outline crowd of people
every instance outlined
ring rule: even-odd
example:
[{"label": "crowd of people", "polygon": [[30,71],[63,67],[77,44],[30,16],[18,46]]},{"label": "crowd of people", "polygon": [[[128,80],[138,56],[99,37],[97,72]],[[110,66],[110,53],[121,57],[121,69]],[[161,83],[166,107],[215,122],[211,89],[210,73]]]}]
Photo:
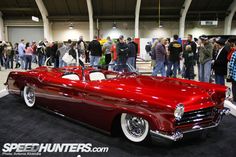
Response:
[{"label": "crowd of people", "polygon": [[[109,64],[124,64],[128,63],[135,67],[136,67],[136,60],[138,49],[138,45],[130,38],[124,39],[124,36],[121,35],[118,39],[114,41],[109,37],[107,37],[106,42],[102,46],[96,35],[91,42],[87,43],[84,41],[82,36],[79,37],[79,41],[75,42],[69,39],[67,42],[53,42],[49,43],[47,40],[36,43],[35,41],[31,42],[25,42],[23,38],[19,43],[15,43],[14,46],[9,42],[0,41],[0,65],[6,69],[13,69],[13,65],[14,59],[16,64],[14,68],[19,68],[27,70],[32,68],[32,63],[35,63],[42,67],[46,62],[48,66],[61,67],[72,65],[76,65],[78,59],[80,65],[84,65],[84,63],[90,63],[90,66],[97,67],[99,64],[104,64],[107,70]],[[105,62],[101,63],[101,59],[103,57],[105,58]]]},{"label": "crowd of people", "polygon": [[197,66],[198,74],[198,80],[202,82],[215,82],[216,84],[225,85],[225,81],[232,82],[233,99],[236,103],[236,47],[235,45],[236,41],[236,37],[224,38],[225,37],[214,38],[210,38],[204,34],[198,38],[193,39],[192,34],[188,34],[187,41],[183,44],[177,40],[179,40],[178,35],[173,35],[173,40],[171,43],[168,39],[162,38],[159,39],[152,44],[148,43],[146,47],[146,51],[150,54],[153,64],[153,70],[152,75],[155,76],[159,73],[165,77],[172,77],[176,78],[179,73],[181,77],[192,80],[195,79],[196,74],[194,66]]},{"label": "crowd of people", "polygon": [[[215,82],[216,84],[225,85],[225,81],[227,80],[232,82],[233,98],[236,102],[236,51],[236,37],[224,38],[210,38],[207,36],[203,35],[198,38],[192,38],[194,37],[189,33],[186,42],[180,42],[178,35],[174,35],[172,40],[170,43],[170,39],[162,38],[157,39],[154,43],[148,42],[145,48],[147,52],[151,56],[153,68],[152,76],[157,76],[158,73],[165,77],[181,77],[192,80],[197,76],[194,67],[196,66],[198,70],[198,80],[202,82]],[[115,64],[120,65],[118,71],[122,71],[126,64],[128,64],[136,68],[136,61],[138,53],[138,46],[129,36],[126,40],[122,34],[117,40],[113,40],[108,36],[104,44],[100,43],[97,36],[94,36],[94,39],[88,43],[84,41],[82,35],[77,42],[71,41],[70,39],[66,42],[56,42],[40,41],[37,43],[34,41],[30,43],[26,41],[26,44],[23,38],[20,42],[13,45],[9,42],[0,42],[0,66],[13,69],[14,61],[15,59],[15,68],[19,68],[27,70],[32,68],[32,63],[38,64],[38,66],[42,66],[46,62],[48,66],[61,67],[72,65],[77,65],[78,61],[82,66],[86,63],[90,63],[90,66],[95,67],[102,64],[105,69],[108,69],[110,64]]]}]

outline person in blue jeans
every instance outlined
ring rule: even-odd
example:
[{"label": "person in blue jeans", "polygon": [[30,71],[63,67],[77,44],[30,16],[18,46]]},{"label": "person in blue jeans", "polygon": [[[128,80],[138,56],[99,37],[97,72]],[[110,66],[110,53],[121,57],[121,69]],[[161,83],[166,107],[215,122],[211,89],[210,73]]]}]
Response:
[{"label": "person in blue jeans", "polygon": [[128,47],[128,58],[126,63],[131,65],[131,66],[135,67],[135,60],[136,56],[135,58],[136,54],[136,48],[132,41],[133,40],[129,37],[128,39],[127,37]]},{"label": "person in blue jeans", "polygon": [[98,40],[97,41],[97,36],[94,36],[94,39],[89,43],[88,47],[88,51],[90,51],[90,66],[94,66],[96,67],[99,63],[100,59],[102,55],[102,48]]},{"label": "person in blue jeans", "polygon": [[26,68],[24,67],[25,63],[25,48],[24,39],[21,39],[21,41],[18,46],[19,57],[21,66],[21,70],[22,69]]},{"label": "person in blue jeans", "polygon": [[204,82],[210,82],[211,70],[212,56],[213,50],[213,46],[209,41],[208,37],[204,35],[203,35],[199,37],[200,41],[199,45],[200,45],[198,53],[199,53],[199,81]]},{"label": "person in blue jeans", "polygon": [[154,50],[153,50],[156,56],[156,64],[153,71],[152,76],[157,76],[157,75],[160,71],[161,75],[161,76],[165,77],[166,75],[165,64],[164,66],[166,55],[166,51],[165,47],[167,40],[163,38],[161,38],[155,47]]},{"label": "person in blue jeans", "polygon": [[225,77],[227,74],[227,60],[228,50],[226,46],[225,45],[226,40],[222,38],[218,39],[220,40],[216,40],[216,46],[218,51],[214,59],[213,64],[213,69],[215,73],[215,82],[216,84],[225,85]]},{"label": "person in blue jeans", "polygon": [[178,41],[178,35],[174,35],[174,37],[173,35],[174,41],[170,43],[168,47],[169,53],[168,59],[167,72],[167,77],[171,77],[172,75],[172,66],[173,68],[173,77],[176,78],[177,74],[177,69],[179,68],[180,56],[180,55],[182,51],[182,46]]}]

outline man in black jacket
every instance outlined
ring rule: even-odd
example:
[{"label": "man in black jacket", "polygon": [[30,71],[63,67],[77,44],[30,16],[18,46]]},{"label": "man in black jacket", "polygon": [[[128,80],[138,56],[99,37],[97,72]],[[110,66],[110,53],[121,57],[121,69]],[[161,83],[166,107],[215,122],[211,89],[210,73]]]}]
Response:
[{"label": "man in black jacket", "polygon": [[100,44],[97,39],[97,36],[94,36],[94,39],[89,43],[88,48],[88,52],[89,50],[91,54],[90,55],[90,66],[97,66],[99,64],[100,58],[102,55],[102,49]]},{"label": "man in black jacket", "polygon": [[132,40],[129,36],[129,38],[127,38],[128,46],[128,56],[127,63],[134,67],[135,67],[135,63],[136,53],[136,48],[134,44],[133,45]]},{"label": "man in black jacket", "polygon": [[227,75],[227,56],[228,52],[226,47],[225,46],[225,40],[221,38],[220,39],[216,41],[218,52],[216,56],[213,61],[213,69],[215,73],[215,83],[218,84],[225,85],[225,81],[224,76]]},{"label": "man in black jacket", "polygon": [[174,78],[176,78],[177,72],[177,70],[179,66],[180,56],[181,51],[182,53],[182,46],[178,41],[178,35],[174,35],[173,38],[174,36],[174,41],[170,43],[168,48],[169,52],[168,60],[167,73],[167,77],[170,77],[171,75],[172,67],[173,65],[173,70]]},{"label": "man in black jacket", "polygon": [[118,66],[118,71],[121,71],[125,69],[127,58],[128,60],[128,49],[129,49],[127,44],[124,41],[124,37],[122,34],[119,38],[119,41],[116,46],[117,56],[118,58],[117,62]]}]

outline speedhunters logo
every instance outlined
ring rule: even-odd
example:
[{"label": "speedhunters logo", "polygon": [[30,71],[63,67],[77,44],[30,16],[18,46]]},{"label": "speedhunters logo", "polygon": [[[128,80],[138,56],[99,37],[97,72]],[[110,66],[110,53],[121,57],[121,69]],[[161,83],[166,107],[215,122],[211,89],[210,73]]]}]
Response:
[{"label": "speedhunters logo", "polygon": [[101,153],[108,152],[109,148],[107,147],[93,147],[91,143],[53,143],[55,144],[49,143],[5,143],[3,146],[2,151],[2,155],[17,155],[21,156],[26,155],[40,155],[43,153],[68,153],[88,153],[93,152]]}]

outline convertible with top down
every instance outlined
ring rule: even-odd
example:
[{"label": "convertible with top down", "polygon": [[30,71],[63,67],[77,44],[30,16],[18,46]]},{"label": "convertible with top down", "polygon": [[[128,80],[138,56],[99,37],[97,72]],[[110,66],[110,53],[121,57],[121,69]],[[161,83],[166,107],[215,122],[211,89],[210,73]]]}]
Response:
[{"label": "convertible with top down", "polygon": [[108,133],[113,133],[115,127],[120,129],[127,139],[133,142],[142,142],[151,137],[161,137],[175,141],[181,139],[186,133],[204,130],[218,126],[222,118],[222,116],[229,113],[229,109],[224,107],[224,101],[230,96],[230,89],[224,86],[213,84],[174,78],[147,76],[140,75],[135,72],[120,72],[91,68],[86,68],[79,66],[71,66],[60,68],[40,67],[33,70],[23,72],[17,71],[10,72],[6,82],[9,93],[22,96],[27,106],[32,107],[39,106],[58,114],[83,123]]}]

